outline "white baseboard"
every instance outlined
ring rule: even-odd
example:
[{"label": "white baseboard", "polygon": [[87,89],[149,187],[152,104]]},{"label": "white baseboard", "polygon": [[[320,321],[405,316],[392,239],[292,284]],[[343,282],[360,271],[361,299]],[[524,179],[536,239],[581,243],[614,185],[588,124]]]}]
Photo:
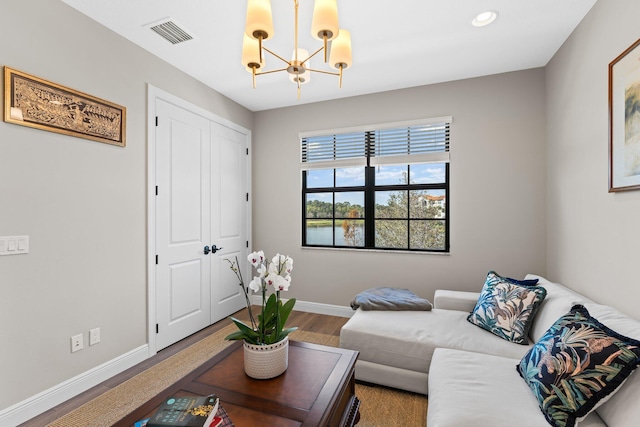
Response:
[{"label": "white baseboard", "polygon": [[[294,310],[306,312],[344,317],[350,317],[353,315],[354,311],[350,306],[342,306],[311,302],[297,300],[295,305]],[[261,297],[258,295],[251,295],[251,303],[255,305],[261,305]],[[288,300],[283,298],[282,301],[285,302]]]},{"label": "white baseboard", "polygon": [[146,344],[131,351],[42,392],[10,407],[0,411],[0,427],[18,425],[48,410],[122,372],[149,358],[149,348]]},{"label": "white baseboard", "polygon": [[299,311],[343,317],[349,318],[353,315],[354,311],[351,307],[325,304],[302,301],[296,301],[295,307],[294,309]]}]

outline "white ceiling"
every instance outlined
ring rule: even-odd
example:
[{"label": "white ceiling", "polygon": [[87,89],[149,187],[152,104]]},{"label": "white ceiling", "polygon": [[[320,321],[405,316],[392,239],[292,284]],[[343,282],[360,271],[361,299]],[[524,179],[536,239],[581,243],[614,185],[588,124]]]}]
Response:
[{"label": "white ceiling", "polygon": [[[281,72],[257,77],[257,89],[252,88],[251,76],[241,64],[241,47],[245,21],[246,0],[61,0],[67,4],[249,109],[256,111],[493,74],[545,66],[597,0],[339,0],[338,5],[340,27],[352,31],[353,66],[345,71],[342,90],[338,88],[338,77],[314,73],[310,82],[302,87],[301,99],[297,100],[296,86]],[[293,50],[294,0],[273,0],[272,5],[275,30],[275,36],[264,45],[286,59]],[[310,36],[313,0],[300,0],[299,45],[312,52],[320,47],[320,42]],[[193,36],[193,40],[173,45],[149,29],[148,25],[169,18]],[[475,15],[486,10],[498,10],[499,18],[488,27],[476,28],[470,24]],[[267,56],[267,69],[280,68],[282,64],[275,57]],[[320,57],[314,57],[313,68],[325,68]]]}]

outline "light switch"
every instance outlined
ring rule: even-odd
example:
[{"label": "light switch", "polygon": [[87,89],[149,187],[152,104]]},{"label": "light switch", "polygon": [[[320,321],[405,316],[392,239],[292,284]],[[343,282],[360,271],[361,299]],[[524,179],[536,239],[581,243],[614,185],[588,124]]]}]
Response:
[{"label": "light switch", "polygon": [[29,236],[0,236],[0,255],[11,255],[24,254],[29,253]]}]

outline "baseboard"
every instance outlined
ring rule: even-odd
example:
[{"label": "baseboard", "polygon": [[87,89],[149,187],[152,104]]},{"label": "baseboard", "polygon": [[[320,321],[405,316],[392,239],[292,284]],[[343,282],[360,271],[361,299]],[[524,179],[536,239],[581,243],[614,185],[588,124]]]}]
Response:
[{"label": "baseboard", "polygon": [[336,316],[341,317],[345,317],[349,318],[353,315],[354,311],[351,307],[334,305],[325,304],[302,301],[296,301],[295,310],[306,312]]},{"label": "baseboard", "polygon": [[1,411],[0,412],[0,426],[15,426],[35,417],[77,395],[128,369],[145,360],[149,357],[149,348],[146,344],[81,374],[40,393]]},{"label": "baseboard", "polygon": [[[303,301],[298,300],[295,305],[294,310],[319,314],[322,314],[348,318],[352,316],[354,311],[351,307],[345,306],[331,305],[327,304]],[[261,305],[261,297],[258,295],[251,295],[251,303],[255,305]],[[288,300],[283,298],[283,303]]]}]

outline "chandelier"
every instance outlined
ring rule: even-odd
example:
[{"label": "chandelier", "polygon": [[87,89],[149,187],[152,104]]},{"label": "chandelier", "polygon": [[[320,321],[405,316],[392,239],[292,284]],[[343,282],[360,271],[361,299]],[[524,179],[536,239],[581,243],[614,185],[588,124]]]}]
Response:
[{"label": "chandelier", "polygon": [[[298,18],[299,0],[294,0],[295,16],[294,46],[291,60],[285,59],[264,46],[264,41],[273,37],[274,32],[270,0],[248,0],[245,31],[243,40],[242,57],[242,62],[248,72],[252,73],[253,87],[256,88],[256,76],[284,71],[289,72],[289,79],[297,85],[298,99],[300,98],[301,85],[309,82],[312,72],[338,76],[340,89],[342,85],[342,71],[352,65],[351,39],[350,32],[338,27],[337,0],[315,0],[314,10],[311,31],[312,37],[323,41],[323,45],[310,55],[307,50],[298,47]],[[311,59],[320,52],[324,52],[324,62],[337,71],[315,69],[311,67]],[[265,71],[265,53],[272,55],[283,63],[283,67]]]}]

